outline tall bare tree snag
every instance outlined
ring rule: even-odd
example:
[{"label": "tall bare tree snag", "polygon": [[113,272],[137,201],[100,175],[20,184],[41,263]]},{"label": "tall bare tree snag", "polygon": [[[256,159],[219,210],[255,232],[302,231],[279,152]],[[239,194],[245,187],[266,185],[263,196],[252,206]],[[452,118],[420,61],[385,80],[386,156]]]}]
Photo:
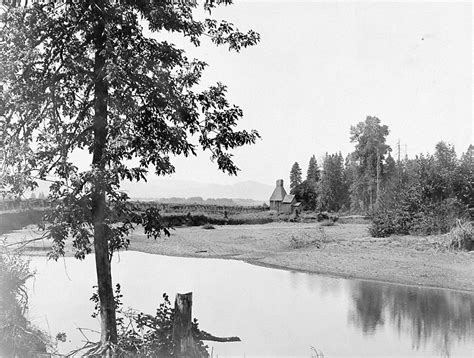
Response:
[{"label": "tall bare tree snag", "polygon": [[[217,45],[227,45],[230,50],[238,51],[259,41],[259,35],[253,31],[241,32],[231,23],[212,19],[212,10],[219,5],[230,5],[232,0],[196,2],[192,1],[66,0],[46,4],[29,2],[29,6],[18,7],[18,2],[10,2],[0,10],[0,138],[7,175],[4,179],[7,186],[15,195],[34,187],[38,179],[51,180],[47,231],[53,247],[50,257],[56,259],[65,253],[65,242],[71,237],[75,256],[81,260],[93,250],[95,255],[102,330],[101,339],[105,355],[110,355],[117,340],[115,310],[110,262],[113,252],[129,246],[129,234],[136,225],[142,225],[147,235],[154,238],[169,232],[160,219],[159,211],[153,207],[140,212],[120,189],[121,181],[144,181],[150,169],[158,175],[173,174],[172,156],[194,156],[199,148],[208,151],[220,170],[235,175],[238,170],[232,159],[231,149],[254,143],[259,137],[258,132],[235,129],[243,114],[242,109],[227,102],[225,85],[218,83],[204,90],[198,90],[197,85],[207,64],[196,59],[187,58],[185,52],[166,41],[161,41],[144,34],[143,23],[153,33],[178,32],[198,47],[202,38]],[[91,156],[91,166],[85,170],[79,169],[69,156],[74,150]],[[193,11],[202,6],[209,17],[203,20],[194,19]]]}]

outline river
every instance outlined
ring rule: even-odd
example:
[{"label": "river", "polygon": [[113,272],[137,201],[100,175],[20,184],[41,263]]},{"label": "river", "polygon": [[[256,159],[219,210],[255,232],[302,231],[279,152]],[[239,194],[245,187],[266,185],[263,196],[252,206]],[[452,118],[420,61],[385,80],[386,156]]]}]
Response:
[{"label": "river", "polygon": [[[129,251],[115,256],[113,264],[113,279],[121,284],[124,306],[153,314],[162,300],[162,294],[167,292],[173,302],[175,293],[193,292],[193,315],[200,321],[200,328],[218,336],[238,336],[243,340],[239,343],[209,343],[215,357],[311,357],[311,346],[323,353],[325,357],[352,356],[430,356],[472,357],[474,350],[474,294],[439,289],[423,288],[339,278],[267,268],[232,260],[169,257]],[[78,328],[99,329],[99,321],[91,317],[94,305],[89,299],[94,291],[95,273],[92,255],[83,262],[67,257],[56,262],[48,261],[43,257],[33,257],[30,264],[36,271],[35,278],[29,281],[29,317],[32,322],[54,336],[59,332],[67,333],[68,341],[59,345],[60,350],[66,351],[80,345],[84,338]],[[92,331],[82,330],[91,339],[98,339]]]}]

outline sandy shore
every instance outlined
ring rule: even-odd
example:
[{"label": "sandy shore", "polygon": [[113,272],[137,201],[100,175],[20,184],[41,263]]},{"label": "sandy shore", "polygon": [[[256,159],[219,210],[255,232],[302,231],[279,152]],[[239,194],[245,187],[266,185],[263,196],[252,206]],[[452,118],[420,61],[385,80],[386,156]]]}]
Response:
[{"label": "sandy shore", "polygon": [[443,236],[418,237],[406,236],[373,239],[368,233],[366,224],[340,224],[333,226],[321,226],[315,223],[308,224],[298,223],[273,223],[263,225],[215,226],[215,230],[207,230],[200,227],[179,228],[173,231],[171,237],[156,240],[149,239],[140,231],[135,232],[131,241],[131,250],[164,255],[221,258],[243,260],[255,264],[343,277],[373,280],[396,283],[454,289],[474,292],[474,252],[455,252],[442,247]]},{"label": "sandy shore", "polygon": [[[363,279],[404,284],[445,288],[474,292],[474,252],[454,252],[443,247],[444,236],[432,236],[426,237],[404,236],[385,238],[371,238],[365,224],[339,224],[332,226],[322,226],[316,223],[272,223],[261,225],[239,225],[217,226],[212,230],[207,230],[201,227],[184,227],[173,230],[170,237],[163,237],[156,240],[148,239],[140,229],[132,233],[130,250],[163,255],[234,259],[241,260],[254,264],[342,277]],[[36,243],[25,253],[45,255],[48,249],[49,244],[41,241]],[[10,239],[29,238],[35,235],[24,230],[10,235]]]}]

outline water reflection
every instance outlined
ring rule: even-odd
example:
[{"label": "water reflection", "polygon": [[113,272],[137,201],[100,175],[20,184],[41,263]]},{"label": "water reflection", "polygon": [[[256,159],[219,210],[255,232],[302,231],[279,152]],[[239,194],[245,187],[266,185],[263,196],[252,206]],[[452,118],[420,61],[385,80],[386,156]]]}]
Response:
[{"label": "water reflection", "polygon": [[[473,332],[473,316],[474,296],[449,291],[412,288],[387,284],[362,282],[253,266],[239,261],[227,260],[168,257],[132,252],[123,252],[114,264],[113,278],[122,285],[124,307],[133,307],[144,312],[153,312],[163,291],[173,296],[177,292],[195,292],[194,312],[204,329],[226,336],[239,335],[243,342],[234,344],[214,343],[214,356],[227,357],[309,357],[309,347],[313,346],[324,353],[325,357],[356,356],[432,356],[436,355],[471,356],[474,349]],[[98,328],[101,323],[89,316],[93,308],[89,299],[95,276],[93,256],[88,256],[84,263],[68,257],[61,263],[47,261],[43,258],[33,258],[32,262],[37,271],[36,279],[29,284],[31,295],[28,319],[40,327],[49,327],[49,333],[66,332],[68,340],[59,347],[65,352],[79,346],[83,339],[76,327]]]},{"label": "water reflection", "polygon": [[453,344],[470,339],[474,336],[474,297],[468,294],[454,291],[431,289],[393,285],[388,285],[372,282],[354,281],[352,285],[352,307],[349,312],[349,322],[359,328],[365,335],[372,334],[387,322],[400,334],[411,335],[412,349],[417,350],[428,344],[434,347],[438,354],[449,357]]}]

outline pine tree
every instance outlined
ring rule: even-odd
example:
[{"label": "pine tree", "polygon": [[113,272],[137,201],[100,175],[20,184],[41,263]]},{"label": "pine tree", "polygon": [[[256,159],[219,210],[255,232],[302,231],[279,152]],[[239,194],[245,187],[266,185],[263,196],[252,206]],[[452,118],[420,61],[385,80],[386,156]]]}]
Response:
[{"label": "pine tree", "polygon": [[309,182],[318,182],[320,179],[320,173],[318,165],[316,159],[314,155],[312,155],[310,159],[307,172],[307,176],[306,180]]},{"label": "pine tree", "polygon": [[346,197],[344,183],[344,165],[343,158],[341,153],[328,155],[327,152],[323,164],[323,169],[320,186],[321,186],[321,190],[319,199],[320,203],[320,208],[323,210],[338,211],[344,203]]},{"label": "pine tree", "polygon": [[302,183],[302,171],[298,163],[296,162],[295,162],[292,167],[290,173],[290,193],[294,195],[296,187]]}]

